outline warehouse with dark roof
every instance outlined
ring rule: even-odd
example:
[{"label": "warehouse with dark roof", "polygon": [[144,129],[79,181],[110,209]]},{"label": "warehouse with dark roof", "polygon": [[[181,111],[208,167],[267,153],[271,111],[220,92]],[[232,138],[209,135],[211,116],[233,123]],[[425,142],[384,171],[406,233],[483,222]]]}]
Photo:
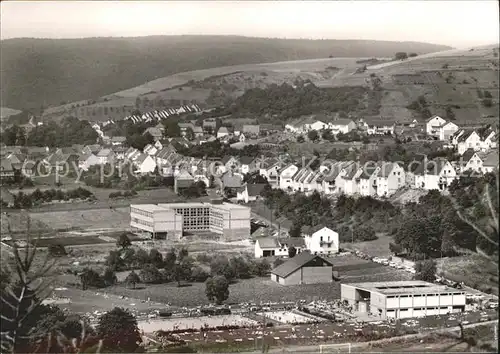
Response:
[{"label": "warehouse with dark roof", "polygon": [[283,285],[317,284],[318,283],[331,283],[333,280],[333,264],[328,260],[318,255],[314,255],[305,251],[291,258],[271,271],[271,280]]}]

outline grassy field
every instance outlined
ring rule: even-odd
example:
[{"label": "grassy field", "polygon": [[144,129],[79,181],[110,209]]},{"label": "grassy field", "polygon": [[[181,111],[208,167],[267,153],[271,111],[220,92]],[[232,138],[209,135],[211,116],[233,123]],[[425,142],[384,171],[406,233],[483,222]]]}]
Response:
[{"label": "grassy field", "polygon": [[[340,298],[340,282],[321,284],[315,284],[287,286],[283,286],[271,281],[269,277],[240,280],[230,285],[230,295],[227,303],[233,303],[252,302],[257,303],[270,301],[274,302],[303,300],[310,301],[323,299],[330,300]],[[150,298],[152,301],[168,303],[177,306],[196,306],[209,303],[205,295],[205,287],[203,283],[194,283],[186,287],[179,287],[174,283],[170,284],[149,285],[142,289],[130,289],[123,285],[119,285],[105,289],[105,291],[113,294],[126,296],[131,298],[144,299]],[[366,264],[355,269],[345,271],[340,274],[342,282],[384,281],[395,280],[406,280],[411,277],[408,273],[378,265],[369,264],[360,259],[358,264]],[[342,265],[343,261],[339,258],[334,260],[335,264]],[[352,262],[352,258],[348,258],[348,262]]]},{"label": "grassy field", "polygon": [[341,247],[348,249],[357,250],[373,257],[386,257],[390,256],[389,243],[392,242],[392,237],[382,234],[378,234],[378,239],[373,241],[357,242],[353,243],[347,242],[343,243]]},{"label": "grassy field", "polygon": [[100,229],[104,228],[109,229],[124,229],[128,227],[130,221],[128,208],[123,208],[111,209],[80,210],[76,210],[30,213],[31,218],[37,221],[40,221],[47,225],[51,228],[56,230],[77,229]]}]

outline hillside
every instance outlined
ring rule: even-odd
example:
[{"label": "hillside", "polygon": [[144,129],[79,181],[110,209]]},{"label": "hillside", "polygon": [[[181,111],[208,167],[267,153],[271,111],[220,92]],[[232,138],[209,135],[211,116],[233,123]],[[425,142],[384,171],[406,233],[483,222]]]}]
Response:
[{"label": "hillside", "polygon": [[[232,102],[246,91],[253,88],[265,88],[273,84],[293,84],[299,79],[312,81],[316,86],[324,88],[345,88],[344,92],[348,92],[350,87],[364,87],[369,89],[362,99],[363,105],[354,105],[347,111],[354,117],[374,117],[382,119],[395,119],[403,122],[414,119],[422,120],[431,114],[437,114],[454,119],[459,123],[496,122],[498,115],[498,52],[493,46],[461,50],[451,50],[422,55],[402,61],[392,61],[387,59],[333,58],[232,66],[180,73],[155,80],[139,86],[100,98],[95,102],[74,102],[68,105],[50,108],[46,112],[45,118],[59,118],[66,115],[74,115],[81,119],[98,120],[121,119],[135,109],[146,111],[194,101],[201,106],[216,106],[228,101]],[[269,111],[242,107],[239,111],[254,115],[273,113]]]},{"label": "hillside", "polygon": [[230,36],[153,36],[152,37],[126,38],[48,39],[11,39],[1,41],[1,106],[17,109],[38,109],[42,106],[47,107],[80,100],[96,100],[100,97],[133,87],[155,79],[182,72],[232,65],[333,57],[392,57],[397,51],[426,53],[449,49],[449,47],[422,43],[349,40],[292,40],[253,38]]}]

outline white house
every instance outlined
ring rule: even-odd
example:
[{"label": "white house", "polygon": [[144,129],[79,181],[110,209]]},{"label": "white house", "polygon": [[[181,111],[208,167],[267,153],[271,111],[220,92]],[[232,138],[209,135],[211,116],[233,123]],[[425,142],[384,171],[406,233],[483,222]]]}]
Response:
[{"label": "white house", "polygon": [[285,191],[289,190],[293,188],[293,183],[292,179],[294,175],[298,172],[299,168],[295,165],[293,164],[289,164],[278,171],[279,175],[279,187],[280,189]]},{"label": "white house", "polygon": [[289,254],[283,249],[279,243],[277,238],[273,237],[260,237],[256,239],[254,249],[255,258],[260,258],[272,256],[284,256]]},{"label": "white house", "polygon": [[358,164],[352,161],[350,161],[342,164],[340,168],[340,172],[338,174],[335,178],[334,184],[336,187],[336,192],[341,193],[345,193],[345,189],[346,181],[345,177],[346,177],[348,173],[352,173],[354,171],[352,170],[357,171]]},{"label": "white house", "polygon": [[301,253],[305,248],[304,238],[300,237],[292,238],[294,237],[280,238],[267,236],[265,237],[258,237],[255,243],[254,250],[255,258],[260,258],[272,256],[288,257],[290,248],[293,247],[295,248],[297,254]]},{"label": "white house", "polygon": [[229,136],[229,129],[228,131],[227,127],[220,127],[218,131],[217,132],[217,139],[223,138],[227,136]]},{"label": "white house", "polygon": [[359,193],[359,179],[362,173],[363,173],[363,169],[359,167],[359,164],[354,164],[349,166],[347,172],[342,176],[343,182],[343,193],[347,195],[353,195]]},{"label": "white house", "polygon": [[460,163],[460,172],[471,171],[477,172],[478,173],[482,173],[483,171],[483,162],[479,155],[478,154],[474,149],[470,149],[466,151],[462,154],[462,155]]},{"label": "white house", "polygon": [[252,201],[255,201],[260,198],[261,193],[264,189],[266,186],[266,184],[245,184],[237,190],[237,198],[236,196],[237,201],[241,202],[248,203]]},{"label": "white house", "polygon": [[306,123],[305,122],[304,127],[306,131],[314,130],[318,131],[323,130],[328,128],[328,124],[318,120],[312,123]]},{"label": "white house", "polygon": [[481,150],[485,152],[489,151],[490,149],[498,147],[497,146],[496,137],[496,133],[491,127],[487,127],[484,129],[480,129],[478,132],[481,138]]},{"label": "white house", "polygon": [[254,163],[259,169],[259,174],[267,179],[268,183],[270,184],[272,188],[279,188],[279,180],[280,176],[279,172],[282,165],[281,161],[276,158],[268,158],[263,161]]},{"label": "white house", "polygon": [[141,153],[133,162],[136,167],[136,173],[142,174],[154,172],[156,165],[155,161],[151,156],[147,154]]},{"label": "white house", "polygon": [[434,136],[439,138],[441,134],[440,135],[441,128],[446,122],[447,121],[439,116],[435,115],[426,120],[426,134],[430,136]]},{"label": "white house", "polygon": [[306,249],[310,251],[311,254],[334,254],[339,252],[340,245],[339,244],[339,234],[327,227],[319,226],[310,229],[307,233],[304,238]]},{"label": "white house", "polygon": [[78,161],[78,165],[79,169],[86,171],[92,166],[101,164],[99,158],[95,155],[91,153],[83,153],[85,154],[81,154]]},{"label": "white house", "polygon": [[377,176],[380,170],[380,166],[372,164],[373,165],[365,165],[361,168],[362,172],[359,178],[359,194],[363,196],[372,196],[376,194],[376,186]]},{"label": "white house", "polygon": [[340,192],[340,191],[336,183],[338,177],[343,168],[348,166],[354,162],[351,161],[346,161],[342,162],[335,162],[329,166],[320,166],[320,171],[321,169],[323,174],[322,185],[322,189],[323,193],[328,194],[332,194]]},{"label": "white house", "polygon": [[328,124],[328,129],[330,129],[334,135],[341,133],[346,134],[355,129],[356,125],[354,121],[350,119],[338,119]]},{"label": "white house", "polygon": [[376,192],[379,197],[387,197],[392,195],[399,189],[405,186],[406,177],[404,169],[399,164],[395,163],[389,163],[383,162],[381,168],[378,173],[376,180]]},{"label": "white house", "polygon": [[99,158],[100,164],[113,164],[114,162],[114,154],[112,150],[110,149],[105,149],[107,148],[100,150],[97,155],[98,160]]},{"label": "white house", "polygon": [[459,127],[455,124],[450,121],[448,121],[436,115],[426,120],[426,131],[427,135],[436,137],[442,141],[447,141],[458,131]]},{"label": "white house", "polygon": [[474,130],[458,130],[452,137],[452,144],[457,148],[457,152],[462,156],[468,149],[472,149],[475,151],[480,151],[482,147],[481,144],[481,138],[478,133]]},{"label": "white house", "polygon": [[290,123],[285,125],[285,130],[294,133],[302,133],[304,132],[304,128],[302,124],[294,124]]},{"label": "white house", "polygon": [[443,158],[436,158],[419,165],[415,173],[415,188],[419,189],[434,190],[432,189],[442,190],[446,190],[448,187],[457,177],[455,170],[449,161]]},{"label": "white house", "polygon": [[361,127],[365,130],[368,135],[375,135],[394,134],[395,127],[395,123],[394,121],[374,119],[361,119],[360,122]]}]

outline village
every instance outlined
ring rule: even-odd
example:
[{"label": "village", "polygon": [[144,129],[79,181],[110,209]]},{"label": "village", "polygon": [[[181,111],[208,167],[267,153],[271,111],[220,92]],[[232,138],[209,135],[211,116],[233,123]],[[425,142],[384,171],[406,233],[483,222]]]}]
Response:
[{"label": "village", "polygon": [[90,353],[113,352],[215,353],[498,352],[499,154],[499,55],[496,10],[485,2],[453,6],[441,1],[413,3],[327,2],[115,2],[103,3],[2,2],[0,138],[0,353]]},{"label": "village", "polygon": [[[56,148],[2,146],[2,177],[12,179],[17,175],[30,180],[55,175],[56,183],[97,168],[118,169],[121,179],[124,166],[135,176],[151,175],[168,179],[174,195],[184,199],[187,191],[197,190],[191,198],[209,197],[203,201],[166,200],[156,204],[136,204],[131,192],[129,221],[123,216],[122,229],[132,233],[130,239],[134,248],[160,252],[165,257],[171,247],[190,247],[197,242],[207,242],[219,253],[223,244],[236,254],[243,254],[247,263],[268,267],[269,275],[262,279],[263,273],[252,279],[254,291],[244,296],[238,288],[250,280],[239,280],[236,285],[229,285],[230,307],[192,306],[205,300],[197,296],[191,301],[177,301],[184,296],[181,288],[169,288],[178,294],[168,300],[153,290],[131,292],[122,286],[93,297],[115,297],[112,303],[143,302],[146,307],[132,307],[146,342],[166,345],[198,342],[197,330],[206,333],[202,340],[231,346],[245,340],[251,349],[267,341],[273,344],[355,340],[361,323],[372,323],[380,339],[393,332],[394,320],[402,320],[403,333],[413,333],[421,318],[436,317],[468,322],[469,317],[479,316],[480,321],[490,321],[497,306],[496,298],[441,276],[436,277],[436,284],[414,280],[417,273],[416,263],[389,253],[388,245],[382,256],[361,252],[340,230],[320,224],[306,228],[291,236],[293,225],[258,212],[254,207],[266,199],[266,190],[280,190],[288,194],[302,193],[308,196],[318,193],[335,201],[340,195],[370,197],[383,201],[397,194],[419,191],[437,190],[448,194],[447,188],[464,174],[484,175],[498,170],[497,133],[492,127],[463,128],[436,115],[423,122],[400,125],[395,122],[368,122],[364,120],[336,119],[326,122],[309,117],[283,127],[254,124],[218,127],[219,122],[212,118],[188,122],[177,122],[179,137],[165,138],[165,124],[153,122],[165,119],[158,111],[140,117],[151,125],[144,132],[154,139],[141,150],[127,146],[126,137],[105,135],[102,129],[113,121],[92,125],[99,137],[95,145]],[[280,145],[279,139],[316,141],[321,137],[355,134],[368,139],[413,137],[428,142],[438,142],[441,150],[455,152],[453,161],[442,157],[430,158],[421,154],[409,163],[392,161],[370,161],[362,165],[359,160],[334,161],[311,156],[312,163],[306,159],[294,157],[284,151],[270,152]],[[188,156],[189,147],[215,143],[246,154],[224,155],[220,158]],[[78,307],[74,291],[63,284],[54,291],[50,301],[68,309]],[[317,330],[300,335],[301,327],[286,335],[273,334],[273,328],[291,324],[319,325]],[[2,203],[8,208],[17,208],[16,196],[2,185]],[[107,237],[106,250],[123,236],[99,236],[98,245]],[[248,147],[273,140],[270,148],[257,153]],[[2,249],[12,248],[12,237],[2,234]],[[130,284],[130,269],[119,276],[123,284]],[[267,336],[260,331],[261,322],[270,327]],[[212,338],[214,329],[223,329],[226,334]],[[64,247],[78,249],[82,247],[68,241]],[[333,337],[320,334],[334,330],[341,331]],[[194,251],[195,263],[200,263],[201,252]],[[84,313],[92,319],[103,310]],[[138,281],[150,282],[142,270]],[[436,320],[428,328],[442,325],[442,320]],[[81,301],[93,303],[86,294]],[[203,316],[213,310],[216,316]],[[126,117],[135,122],[139,117]],[[214,264],[207,263],[212,273]],[[189,282],[189,276],[181,278]]]}]

